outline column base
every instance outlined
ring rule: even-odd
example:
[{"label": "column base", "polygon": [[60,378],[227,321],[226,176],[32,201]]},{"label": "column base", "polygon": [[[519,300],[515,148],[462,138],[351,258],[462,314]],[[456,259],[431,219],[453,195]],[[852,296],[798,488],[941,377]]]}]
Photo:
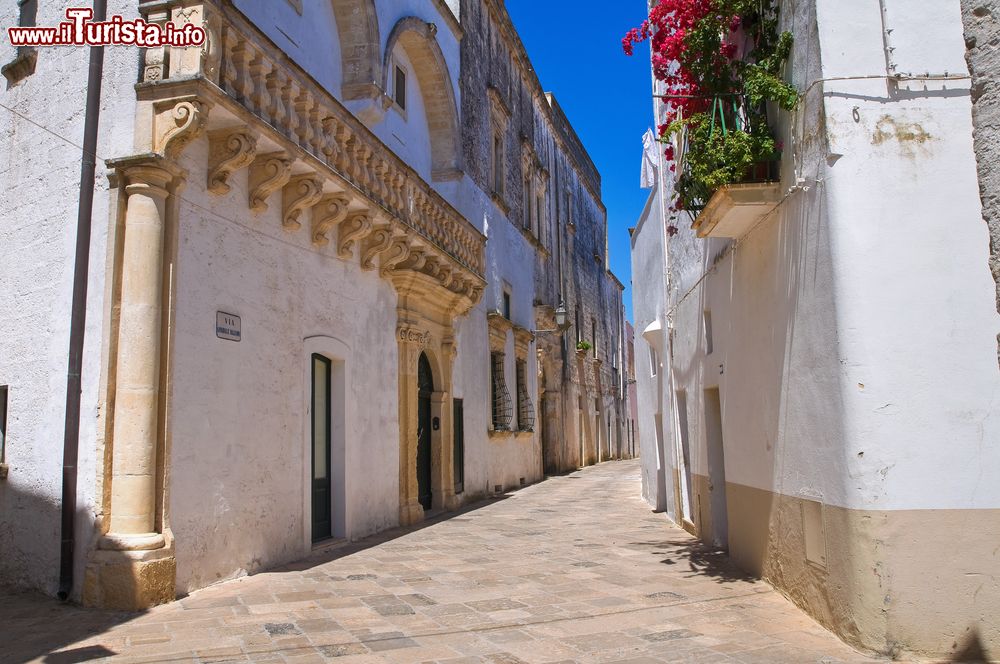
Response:
[{"label": "column base", "polygon": [[82,597],[82,603],[89,607],[127,611],[139,611],[176,600],[176,562],[172,548],[165,547],[155,550],[97,550],[92,553],[85,572]]},{"label": "column base", "polygon": [[424,520],[424,509],[419,503],[415,502],[404,505],[400,507],[400,526],[407,526],[413,525]]}]

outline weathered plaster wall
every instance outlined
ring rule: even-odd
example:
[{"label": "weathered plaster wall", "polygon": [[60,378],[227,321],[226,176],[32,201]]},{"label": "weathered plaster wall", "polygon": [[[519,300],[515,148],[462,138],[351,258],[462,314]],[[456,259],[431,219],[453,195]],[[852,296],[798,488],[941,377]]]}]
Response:
[{"label": "weathered plaster wall", "polygon": [[[983,207],[983,215],[990,231],[990,246],[991,250],[990,267],[997,286],[997,304],[1000,309],[1000,194],[1000,170],[996,165],[1000,160],[1000,73],[1000,5],[994,0],[963,0],[961,4],[967,51],[966,57],[972,78],[972,93],[975,148],[978,164],[980,195]],[[1000,357],[1000,344],[998,344],[998,357]]]},{"label": "weathered plaster wall", "polygon": [[[80,48],[52,48],[39,50],[36,72],[15,86],[0,89],[0,103],[16,112],[0,108],[0,241],[5,257],[0,263],[0,384],[10,385],[6,462],[10,465],[9,479],[0,482],[0,584],[56,593],[59,563],[62,455],[70,320],[81,155],[89,50]],[[109,196],[102,158],[130,152],[137,53],[130,49],[106,49],[90,259],[89,288],[82,382],[77,524],[77,578],[82,578],[83,562],[93,534],[98,463],[99,390],[105,318],[104,279],[109,221]],[[37,19],[39,25],[53,25],[64,18],[62,7],[40,2]],[[0,10],[0,25],[17,25],[17,3],[5,3]],[[111,0],[107,11],[128,17],[136,15],[135,3]],[[0,39],[0,65],[12,61],[16,50]]]}]

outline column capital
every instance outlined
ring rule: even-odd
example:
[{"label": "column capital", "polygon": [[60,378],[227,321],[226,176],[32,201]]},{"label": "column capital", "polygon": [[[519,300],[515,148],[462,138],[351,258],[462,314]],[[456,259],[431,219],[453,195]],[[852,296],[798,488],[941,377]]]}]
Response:
[{"label": "column capital", "polygon": [[106,160],[107,167],[113,171],[110,177],[131,193],[139,189],[151,195],[164,199],[179,185],[186,179],[186,171],[161,155],[154,153],[145,153],[121,158]]}]

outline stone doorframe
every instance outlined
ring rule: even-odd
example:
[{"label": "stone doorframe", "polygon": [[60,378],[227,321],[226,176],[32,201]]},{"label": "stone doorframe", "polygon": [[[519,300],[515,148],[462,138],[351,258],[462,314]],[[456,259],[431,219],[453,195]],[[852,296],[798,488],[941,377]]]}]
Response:
[{"label": "stone doorframe", "polygon": [[[542,442],[543,472],[562,472],[571,469],[567,463],[566,438],[567,431],[563,419],[563,377],[564,367],[561,344],[562,334],[540,334],[536,339],[539,398],[538,417],[540,438]],[[556,330],[555,312],[554,307],[547,305],[537,305],[535,309],[535,325],[538,330]]]},{"label": "stone doorframe", "polygon": [[457,349],[455,320],[469,312],[471,301],[442,287],[440,280],[420,272],[396,273],[390,278],[398,294],[397,321],[399,399],[398,406],[400,439],[399,472],[399,519],[401,525],[411,525],[424,520],[425,512],[419,502],[417,472],[418,422],[418,363],[421,353],[426,355],[432,370],[435,390],[431,398],[432,421],[431,444],[431,486],[433,510],[451,510],[458,506],[459,498],[455,493],[453,448],[454,412],[450,406],[453,394],[453,370]]}]

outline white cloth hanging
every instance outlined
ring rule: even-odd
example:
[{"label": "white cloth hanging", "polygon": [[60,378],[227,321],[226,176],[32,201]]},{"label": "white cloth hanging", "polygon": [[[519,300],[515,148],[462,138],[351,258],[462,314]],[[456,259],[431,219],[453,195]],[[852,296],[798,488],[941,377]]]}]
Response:
[{"label": "white cloth hanging", "polygon": [[656,152],[659,146],[656,136],[651,128],[647,130],[643,137],[643,153],[641,173],[641,188],[646,189],[650,189],[654,187],[656,183],[657,172],[656,168],[657,160],[657,156]]}]

